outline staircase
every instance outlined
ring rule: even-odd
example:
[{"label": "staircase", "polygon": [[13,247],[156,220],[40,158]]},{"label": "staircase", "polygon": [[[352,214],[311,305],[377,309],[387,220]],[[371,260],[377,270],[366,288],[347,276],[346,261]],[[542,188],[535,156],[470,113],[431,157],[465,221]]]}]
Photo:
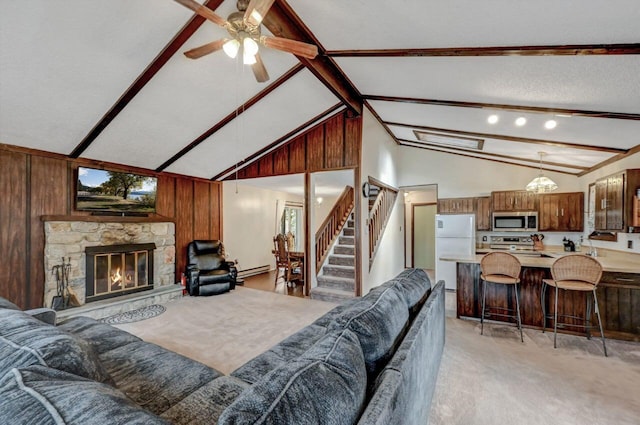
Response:
[{"label": "staircase", "polygon": [[353,211],[349,217],[339,236],[331,254],[328,255],[322,267],[321,272],[317,277],[317,286],[311,289],[310,298],[337,303],[353,298],[355,293],[355,232],[353,215]]}]

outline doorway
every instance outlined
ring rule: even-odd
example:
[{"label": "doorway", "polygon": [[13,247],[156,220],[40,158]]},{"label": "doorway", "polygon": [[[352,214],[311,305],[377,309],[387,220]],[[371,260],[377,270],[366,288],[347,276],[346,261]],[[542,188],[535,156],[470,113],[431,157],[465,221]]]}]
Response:
[{"label": "doorway", "polygon": [[435,216],[437,212],[437,204],[433,203],[427,204],[412,204],[412,267],[435,270]]}]

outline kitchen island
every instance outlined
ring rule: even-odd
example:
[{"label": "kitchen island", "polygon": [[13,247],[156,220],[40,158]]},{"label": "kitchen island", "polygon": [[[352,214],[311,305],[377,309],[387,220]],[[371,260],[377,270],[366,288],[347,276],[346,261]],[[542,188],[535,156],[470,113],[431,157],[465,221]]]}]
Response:
[{"label": "kitchen island", "polygon": [[[597,292],[605,336],[609,338],[640,341],[640,255],[606,251],[604,255],[598,258],[604,270]],[[550,249],[534,254],[519,255],[513,251],[522,263],[520,291],[520,301],[522,326],[543,329],[543,317],[541,299],[542,279],[551,278],[550,268],[557,257],[573,253]],[[479,320],[481,309],[481,297],[480,262],[483,254],[470,256],[448,257],[441,260],[457,262],[457,283],[456,287],[457,317],[463,319]],[[580,317],[584,317],[586,309],[586,294],[573,291],[560,291],[558,302],[558,314]],[[488,285],[486,299],[487,305],[515,309],[515,297],[514,288],[510,285]],[[548,315],[554,311],[554,296],[552,288],[547,288],[546,309]],[[584,329],[574,326],[566,325],[558,328],[559,332],[584,334]],[[580,324],[581,320],[563,319],[570,324]],[[548,318],[546,324],[548,329],[552,330],[553,320]],[[492,317],[487,320],[508,321],[509,319]],[[596,325],[592,330],[592,334],[599,335]]]}]

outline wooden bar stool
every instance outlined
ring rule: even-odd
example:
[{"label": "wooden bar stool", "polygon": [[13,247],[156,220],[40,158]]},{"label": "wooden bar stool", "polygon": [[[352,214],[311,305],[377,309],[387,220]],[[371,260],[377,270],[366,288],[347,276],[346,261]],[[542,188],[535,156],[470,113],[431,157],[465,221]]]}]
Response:
[{"label": "wooden bar stool", "polygon": [[[552,279],[544,279],[542,291],[543,325],[543,333],[546,326],[546,286],[555,287],[554,325],[554,348],[558,347],[556,343],[558,321],[558,297],[559,289],[571,291],[577,291],[586,292],[587,301],[585,318],[567,315],[561,315],[569,318],[583,320],[584,324],[580,325],[561,323],[567,325],[585,328],[587,338],[590,339],[590,330],[592,326],[591,319],[591,305],[595,303],[595,312],[597,317],[604,350],[604,355],[607,356],[607,352],[598,303],[596,291],[597,287],[602,275],[602,266],[596,258],[580,254],[568,255],[559,258],[552,264],[551,269]],[[589,298],[593,296],[593,301]]]},{"label": "wooden bar stool", "polygon": [[[486,288],[487,283],[491,283],[503,285],[514,285],[516,304],[516,316],[508,314],[500,313],[491,313],[492,315],[517,319],[517,326],[520,330],[521,342],[523,342],[523,338],[519,300],[518,287],[520,280],[521,263],[514,255],[504,252],[491,252],[482,257],[480,265],[481,269],[481,278],[483,282],[482,297],[481,326],[481,335],[483,334],[483,330],[485,311]],[[496,309],[508,311],[512,311],[511,309],[493,306],[488,309]]]}]

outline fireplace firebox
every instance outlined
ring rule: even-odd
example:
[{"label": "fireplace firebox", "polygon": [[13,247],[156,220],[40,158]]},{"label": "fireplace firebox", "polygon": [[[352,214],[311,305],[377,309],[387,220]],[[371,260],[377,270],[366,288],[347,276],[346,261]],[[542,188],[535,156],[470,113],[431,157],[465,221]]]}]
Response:
[{"label": "fireplace firebox", "polygon": [[88,247],[85,249],[86,259],[86,302],[90,302],[124,295],[136,292],[153,289],[153,253],[157,245],[153,243],[137,244],[115,245]]}]

